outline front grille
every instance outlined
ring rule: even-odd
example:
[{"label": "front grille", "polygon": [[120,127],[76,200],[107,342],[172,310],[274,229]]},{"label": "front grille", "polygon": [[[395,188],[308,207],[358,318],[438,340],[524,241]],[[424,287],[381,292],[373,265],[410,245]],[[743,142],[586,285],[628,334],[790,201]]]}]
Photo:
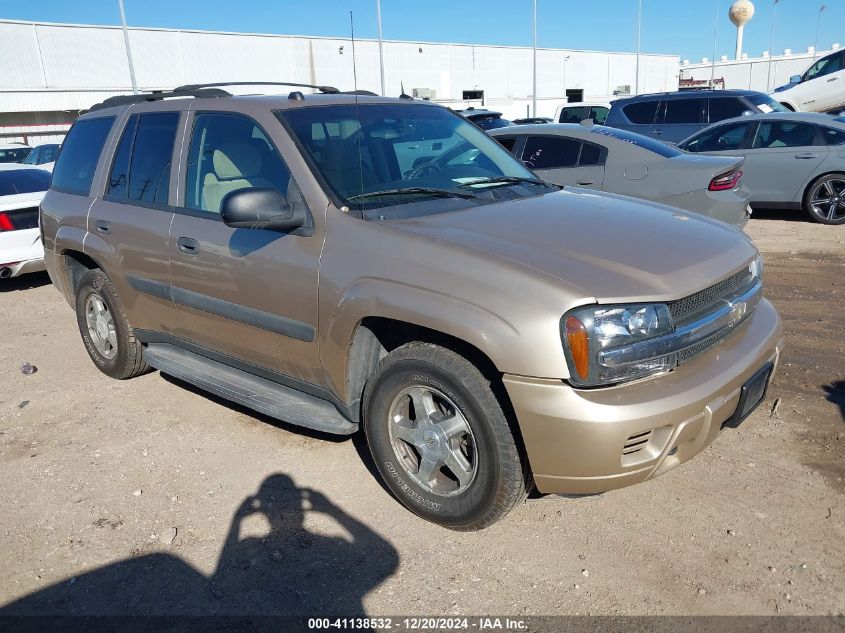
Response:
[{"label": "front grille", "polygon": [[728,328],[717,333],[701,341],[693,346],[678,352],[677,357],[678,364],[681,364],[694,356],[712,347],[733,331],[733,328]]},{"label": "front grille", "polygon": [[694,317],[706,311],[720,300],[733,294],[737,289],[742,288],[749,284],[752,278],[752,272],[747,267],[732,276],[697,293],[688,296],[679,300],[667,303],[675,326],[690,321]]}]

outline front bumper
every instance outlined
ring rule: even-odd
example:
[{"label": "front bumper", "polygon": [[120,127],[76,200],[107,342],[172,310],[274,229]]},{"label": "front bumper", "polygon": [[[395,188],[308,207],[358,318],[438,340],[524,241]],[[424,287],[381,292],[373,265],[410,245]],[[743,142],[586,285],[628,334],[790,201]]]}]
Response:
[{"label": "front bumper", "polygon": [[538,491],[545,493],[589,494],[603,492],[651,479],[694,457],[713,441],[738,407],[741,386],[769,361],[777,365],[784,344],[780,318],[771,303],[763,299],[747,322],[715,346],[666,375],[609,388],[576,390],[562,381],[505,375],[504,383],[514,407]]}]

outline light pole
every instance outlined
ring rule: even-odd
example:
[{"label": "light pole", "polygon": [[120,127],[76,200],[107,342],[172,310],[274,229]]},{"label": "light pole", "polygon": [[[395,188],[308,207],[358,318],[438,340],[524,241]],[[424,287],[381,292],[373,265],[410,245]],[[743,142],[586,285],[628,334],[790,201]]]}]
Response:
[{"label": "light pole", "polygon": [[138,94],[137,84],[135,74],[133,61],[126,20],[123,0],[118,0],[124,38],[125,46],[128,62],[131,82],[133,94]]},{"label": "light pole", "polygon": [[376,0],[377,20],[378,29],[379,47],[380,74],[381,90],[382,96],[385,96],[385,82],[384,69],[383,46],[381,11],[381,4],[380,0]]},{"label": "light pole", "polygon": [[818,44],[820,28],[820,23],[822,14],[827,5],[821,4],[818,15],[816,35],[814,45],[814,52],[813,61],[815,61],[817,54],[818,48]]},{"label": "light pole", "polygon": [[640,62],[641,36],[642,3],[642,0],[638,0],[638,7],[636,37],[636,63],[635,80],[634,95],[639,95]]},{"label": "light pole", "polygon": [[714,25],[713,45],[713,49],[711,65],[711,77],[710,88],[713,89],[715,76],[715,65],[716,61],[715,59],[717,52],[717,40],[719,16],[719,0],[716,0],[716,15]]},{"label": "light pole", "polygon": [[537,0],[533,0],[533,78],[532,101],[532,106],[533,116],[537,117]]},{"label": "light pole", "polygon": [[773,9],[771,25],[771,29],[769,53],[768,67],[767,86],[767,92],[771,92],[772,72],[773,45],[775,24],[776,8],[780,0],[773,0]]}]

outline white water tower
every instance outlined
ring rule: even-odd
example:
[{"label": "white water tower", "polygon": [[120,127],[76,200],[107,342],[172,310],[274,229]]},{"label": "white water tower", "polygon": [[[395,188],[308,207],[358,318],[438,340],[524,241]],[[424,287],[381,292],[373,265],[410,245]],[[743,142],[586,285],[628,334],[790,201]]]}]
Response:
[{"label": "white water tower", "polygon": [[729,17],[732,23],[737,27],[736,48],[736,60],[741,59],[742,51],[744,25],[753,17],[755,10],[753,3],[749,0],[736,0],[731,6],[729,10]]}]

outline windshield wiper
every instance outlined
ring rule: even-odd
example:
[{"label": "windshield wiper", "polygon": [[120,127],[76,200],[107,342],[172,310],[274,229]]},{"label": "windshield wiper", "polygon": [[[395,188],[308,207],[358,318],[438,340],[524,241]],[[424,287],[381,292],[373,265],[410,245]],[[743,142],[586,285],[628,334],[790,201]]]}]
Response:
[{"label": "windshield wiper", "polygon": [[464,199],[477,198],[476,194],[472,194],[444,189],[421,187],[408,187],[406,188],[400,188],[377,191],[355,195],[347,198],[348,201],[385,196],[400,195],[432,195],[444,197],[451,197]]},{"label": "windshield wiper", "polygon": [[482,178],[461,184],[462,187],[472,187],[478,185],[484,185],[501,183],[504,184],[519,184],[524,183],[551,186],[552,187],[559,187],[559,186],[541,179],[524,177],[510,176],[497,176],[499,177]]}]

